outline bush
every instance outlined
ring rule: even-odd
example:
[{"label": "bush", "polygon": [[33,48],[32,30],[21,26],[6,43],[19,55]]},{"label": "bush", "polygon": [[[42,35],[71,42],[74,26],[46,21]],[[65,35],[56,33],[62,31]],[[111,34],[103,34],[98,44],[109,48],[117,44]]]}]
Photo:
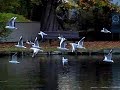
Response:
[{"label": "bush", "polygon": [[[63,30],[66,30],[67,27],[69,31],[71,29],[73,30],[84,31],[88,31],[95,30],[93,31],[98,32],[104,27],[106,27],[108,30],[110,27],[112,22],[111,21],[111,13],[114,12],[120,12],[120,7],[115,5],[111,4],[109,0],[78,0],[80,1],[76,0],[71,0],[73,1],[68,0],[70,1],[66,3],[60,3],[60,4],[56,9],[56,14],[58,19],[61,26],[63,26]],[[70,10],[72,10],[73,8],[76,14],[70,12]],[[75,18],[69,19],[69,16],[77,17]]]},{"label": "bush", "polygon": [[12,17],[17,17],[16,22],[29,22],[31,21],[27,19],[21,15],[10,13],[0,13],[0,22],[6,22]]}]

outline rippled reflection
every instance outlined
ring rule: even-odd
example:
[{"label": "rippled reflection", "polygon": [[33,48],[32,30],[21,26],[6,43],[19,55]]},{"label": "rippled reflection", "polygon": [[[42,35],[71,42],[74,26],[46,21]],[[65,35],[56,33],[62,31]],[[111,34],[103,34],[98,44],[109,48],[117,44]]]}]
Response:
[{"label": "rippled reflection", "polygon": [[[31,58],[31,56],[16,57],[20,63],[18,64],[13,64],[9,63],[10,58],[9,56],[3,57],[0,58],[0,90],[107,90],[119,90],[120,88],[120,62],[119,60],[120,56],[116,55],[113,55],[113,57],[114,63],[110,63],[104,62],[102,61],[104,57],[103,55],[99,56],[84,56],[80,55],[80,56],[57,55],[49,56],[45,55],[41,55],[34,58]],[[62,63],[62,57],[64,57],[68,59],[68,63],[64,65]]]}]

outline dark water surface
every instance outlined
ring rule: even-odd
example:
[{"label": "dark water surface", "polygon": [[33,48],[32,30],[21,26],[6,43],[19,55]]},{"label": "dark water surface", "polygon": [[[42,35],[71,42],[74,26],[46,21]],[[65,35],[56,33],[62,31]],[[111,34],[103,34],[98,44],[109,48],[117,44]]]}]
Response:
[{"label": "dark water surface", "polygon": [[120,90],[120,56],[113,56],[114,63],[107,63],[102,61],[103,59],[103,55],[99,56],[84,56],[78,55],[80,56],[70,56],[66,55],[63,57],[68,58],[68,64],[65,64],[65,66],[63,66],[62,61],[62,55],[54,55],[52,56],[42,55],[34,58],[31,58],[31,56],[27,56],[19,57],[16,59],[21,63],[19,64],[15,64],[9,63],[9,61],[11,58],[10,56],[2,57],[0,57],[0,90]]}]

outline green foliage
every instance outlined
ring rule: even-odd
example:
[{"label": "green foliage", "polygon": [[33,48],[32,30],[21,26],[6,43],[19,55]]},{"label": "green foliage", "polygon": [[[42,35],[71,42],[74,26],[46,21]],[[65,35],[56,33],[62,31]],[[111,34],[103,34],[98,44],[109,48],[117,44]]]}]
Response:
[{"label": "green foliage", "polygon": [[0,12],[14,12],[15,8],[20,7],[19,0],[0,0]]},{"label": "green foliage", "polygon": [[14,13],[25,16],[25,17],[30,18],[31,18],[33,8],[36,6],[42,5],[42,4],[41,0],[0,0],[0,12],[3,13]]},{"label": "green foliage", "polygon": [[26,19],[24,16],[16,14],[10,13],[0,13],[0,22],[4,23],[3,22],[5,23],[8,22],[10,18],[15,17],[17,17],[16,22],[30,22],[30,20]]},{"label": "green foliage", "polygon": [[21,15],[10,13],[0,13],[0,22],[6,22],[12,17],[17,17],[16,22],[27,22],[31,21],[27,19]]},{"label": "green foliage", "polygon": [[[76,29],[77,28],[77,30],[81,30],[82,28],[82,30],[86,30],[91,28],[97,30],[103,27],[103,25],[106,25],[106,27],[110,27],[109,26],[111,22],[110,21],[110,17],[109,17],[112,11],[120,12],[120,7],[113,4],[111,4],[109,0],[68,0],[68,2],[66,3],[62,3],[56,8],[56,12],[59,13],[61,12],[62,14],[62,11],[67,11],[65,12],[69,13],[68,11],[71,9],[76,9],[78,12],[78,17],[76,21],[75,19],[76,23],[75,21],[74,24],[78,24],[78,27],[75,27],[74,28],[73,30],[76,30]],[[63,26],[66,26],[71,28],[72,24],[71,26],[71,22],[65,22],[67,21],[71,21],[67,18],[64,18],[63,23],[64,25]],[[68,15],[65,16],[68,17]],[[67,27],[63,27],[65,28]],[[65,20],[66,19],[68,20]]]},{"label": "green foliage", "polygon": [[43,3],[42,2],[41,0],[31,0],[31,4],[39,5]]}]

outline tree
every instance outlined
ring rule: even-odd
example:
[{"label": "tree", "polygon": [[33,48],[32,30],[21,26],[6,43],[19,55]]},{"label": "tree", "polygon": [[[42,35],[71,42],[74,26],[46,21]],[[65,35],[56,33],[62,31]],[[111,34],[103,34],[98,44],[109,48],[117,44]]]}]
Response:
[{"label": "tree", "polygon": [[59,30],[59,25],[56,18],[56,10],[55,12],[57,5],[58,5],[57,0],[42,0],[42,5],[44,5],[40,8],[42,8],[41,13],[42,11],[41,20],[41,26],[40,30],[45,31],[55,31]]},{"label": "tree", "polygon": [[14,12],[15,8],[19,7],[19,1],[17,0],[0,0],[0,12]]},{"label": "tree", "polygon": [[[76,28],[79,32],[79,30],[83,30],[94,29],[95,31],[99,31],[102,27],[108,27],[106,28],[110,27],[111,21],[111,16],[110,18],[111,13],[113,10],[118,12],[120,9],[120,7],[115,6],[108,1],[110,0],[78,0],[80,1],[76,0],[77,1],[73,0],[68,0],[68,2],[66,3],[61,3],[57,8],[57,10],[58,14],[57,12],[58,17],[61,21],[63,23],[63,27],[66,28],[65,24],[66,25],[68,26],[66,27],[73,27],[73,30],[76,30]],[[71,16],[73,17],[73,13],[71,13],[71,10],[73,10],[77,12],[77,14],[74,14],[74,17],[78,17],[71,20],[72,19],[68,17]],[[74,24],[71,24],[71,21],[77,21],[72,23]],[[78,26],[73,26],[76,25]]]}]

